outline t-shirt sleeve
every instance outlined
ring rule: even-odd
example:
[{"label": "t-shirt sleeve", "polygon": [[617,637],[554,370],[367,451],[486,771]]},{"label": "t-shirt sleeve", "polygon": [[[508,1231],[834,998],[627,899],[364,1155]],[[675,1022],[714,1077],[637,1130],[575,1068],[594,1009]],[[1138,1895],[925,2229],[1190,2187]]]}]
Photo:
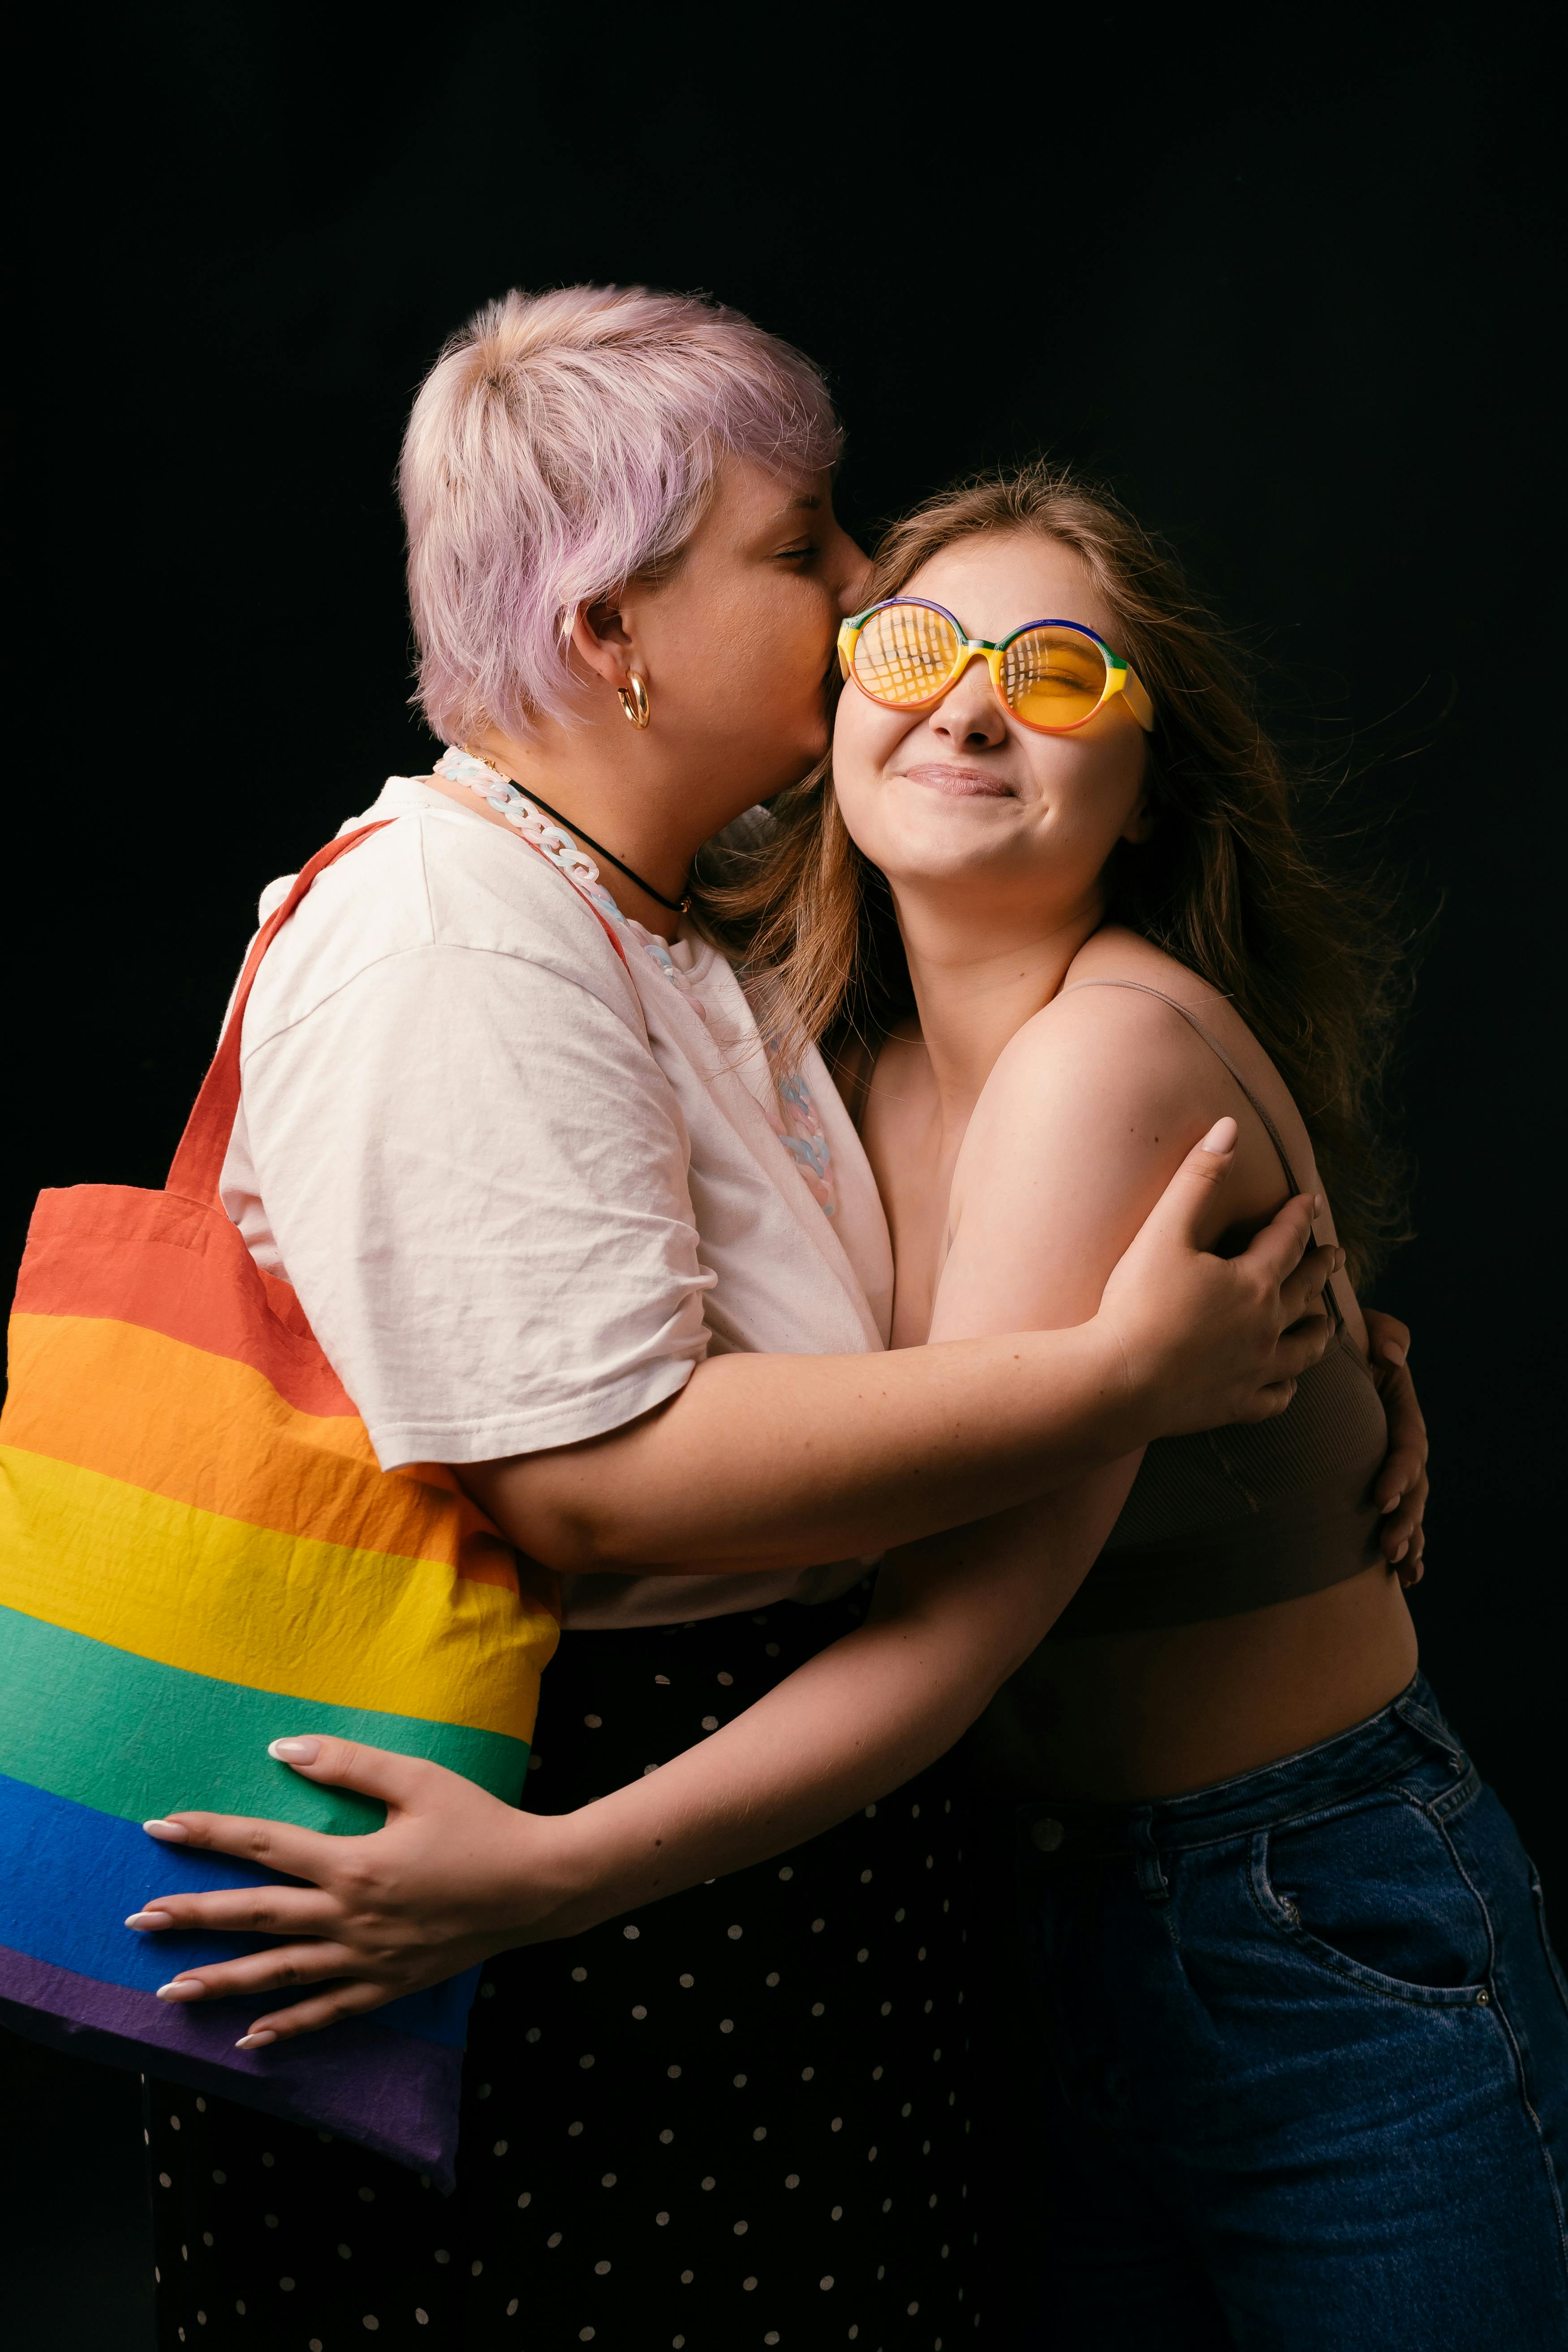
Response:
[{"label": "t-shirt sleeve", "polygon": [[713,1277],[701,1265],[688,1181],[689,1142],[679,1106],[628,1005],[625,1013],[563,972],[518,955],[433,941],[392,954],[361,971],[300,1019],[246,1052],[241,1095],[254,1178],[279,1256],[320,1342],[363,1417],[384,1469],[416,1461],[474,1462],[576,1442],[620,1426],[678,1391],[706,1349],[702,1298]]}]

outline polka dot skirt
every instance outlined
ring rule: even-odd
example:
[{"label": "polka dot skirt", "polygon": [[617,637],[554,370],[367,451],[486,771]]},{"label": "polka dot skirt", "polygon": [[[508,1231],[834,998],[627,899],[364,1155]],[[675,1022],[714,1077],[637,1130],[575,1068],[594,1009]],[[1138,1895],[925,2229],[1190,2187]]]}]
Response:
[{"label": "polka dot skirt", "polygon": [[[942,1767],[796,1852],[570,1939],[506,1955],[487,1969],[470,2029],[456,2196],[350,2146],[157,2081],[148,2084],[146,2126],[155,2228],[160,2347],[245,2344],[271,2352],[338,2352],[366,2338],[437,2352],[740,2352],[740,2347],[858,2345],[867,2352],[950,2352],[978,2328],[976,2221],[969,2201],[964,1811],[957,1775]],[[732,1717],[864,1613],[865,1587],[844,1602],[683,1626],[570,1635],[546,1675],[531,1804],[562,1811],[619,1786]]]}]

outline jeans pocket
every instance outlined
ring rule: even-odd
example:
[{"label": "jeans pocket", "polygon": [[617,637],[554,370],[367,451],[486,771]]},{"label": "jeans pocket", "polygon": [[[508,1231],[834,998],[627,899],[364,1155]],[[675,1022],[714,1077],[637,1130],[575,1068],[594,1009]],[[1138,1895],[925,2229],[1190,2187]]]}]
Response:
[{"label": "jeans pocket", "polygon": [[1395,1790],[1382,1790],[1367,1800],[1260,1831],[1251,1841],[1249,1863],[1253,1899],[1269,1926],[1304,1957],[1371,1991],[1423,2006],[1485,2006],[1492,1956],[1491,1925],[1483,1901],[1458,1860],[1443,1826],[1419,1803]]}]

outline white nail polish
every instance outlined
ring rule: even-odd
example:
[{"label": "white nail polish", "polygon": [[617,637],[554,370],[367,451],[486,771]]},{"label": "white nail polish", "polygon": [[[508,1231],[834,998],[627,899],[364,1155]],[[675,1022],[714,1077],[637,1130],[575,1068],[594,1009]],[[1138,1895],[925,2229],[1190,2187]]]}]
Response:
[{"label": "white nail polish", "polygon": [[162,1841],[177,1843],[189,1842],[189,1832],[184,1825],[169,1820],[155,1819],[144,1822],[142,1825],[145,1833]]},{"label": "white nail polish", "polygon": [[294,1764],[309,1764],[316,1761],[321,1744],[316,1738],[279,1738],[269,1743],[267,1753],[274,1759]]},{"label": "white nail polish", "polygon": [[205,1989],[199,1979],[175,1979],[156,1989],[155,1997],[162,2000],[172,2002],[181,2002],[202,1997]]},{"label": "white nail polish", "polygon": [[172,1916],[163,1911],[150,1910],[131,1914],[124,1922],[125,1927],[134,1929],[153,1929],[168,1927],[174,1924]]},{"label": "white nail polish", "polygon": [[262,2030],[248,2034],[237,2042],[235,2047],[239,2050],[249,2050],[268,2046],[278,2040],[277,2033],[269,2030]]}]

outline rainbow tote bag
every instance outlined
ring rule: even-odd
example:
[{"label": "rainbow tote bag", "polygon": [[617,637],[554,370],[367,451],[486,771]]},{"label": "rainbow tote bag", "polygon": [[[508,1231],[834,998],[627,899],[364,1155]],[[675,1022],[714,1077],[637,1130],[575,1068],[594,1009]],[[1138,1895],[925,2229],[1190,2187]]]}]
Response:
[{"label": "rainbow tote bag", "polygon": [[225,2095],[362,2144],[452,2185],[461,2053],[478,1970],[299,2041],[248,2053],[234,2049],[249,2001],[161,2004],[153,1989],[180,1969],[262,1947],[266,1937],[131,1932],[121,1922],[154,1895],[262,1883],[265,1872],[148,1840],[139,1822],[184,1806],[267,1816],[344,1834],[376,1827],[383,1809],[360,1795],[311,1786],[265,1755],[268,1740],[309,1727],[441,1762],[514,1804],[524,1790],[542,1669],[559,1638],[552,1578],[519,1559],[441,1465],[381,1472],[364,1425],[310,1332],[291,1286],[258,1269],[218,1201],[218,1181],[238,1102],[241,1019],[260,958],[321,870],[376,827],[334,841],[307,866],[253,944],[224,1034],[162,1192],[91,1184],[41,1193],[32,1222],[10,1325],[10,1393],[0,1425],[0,2019],[37,2039]]}]

